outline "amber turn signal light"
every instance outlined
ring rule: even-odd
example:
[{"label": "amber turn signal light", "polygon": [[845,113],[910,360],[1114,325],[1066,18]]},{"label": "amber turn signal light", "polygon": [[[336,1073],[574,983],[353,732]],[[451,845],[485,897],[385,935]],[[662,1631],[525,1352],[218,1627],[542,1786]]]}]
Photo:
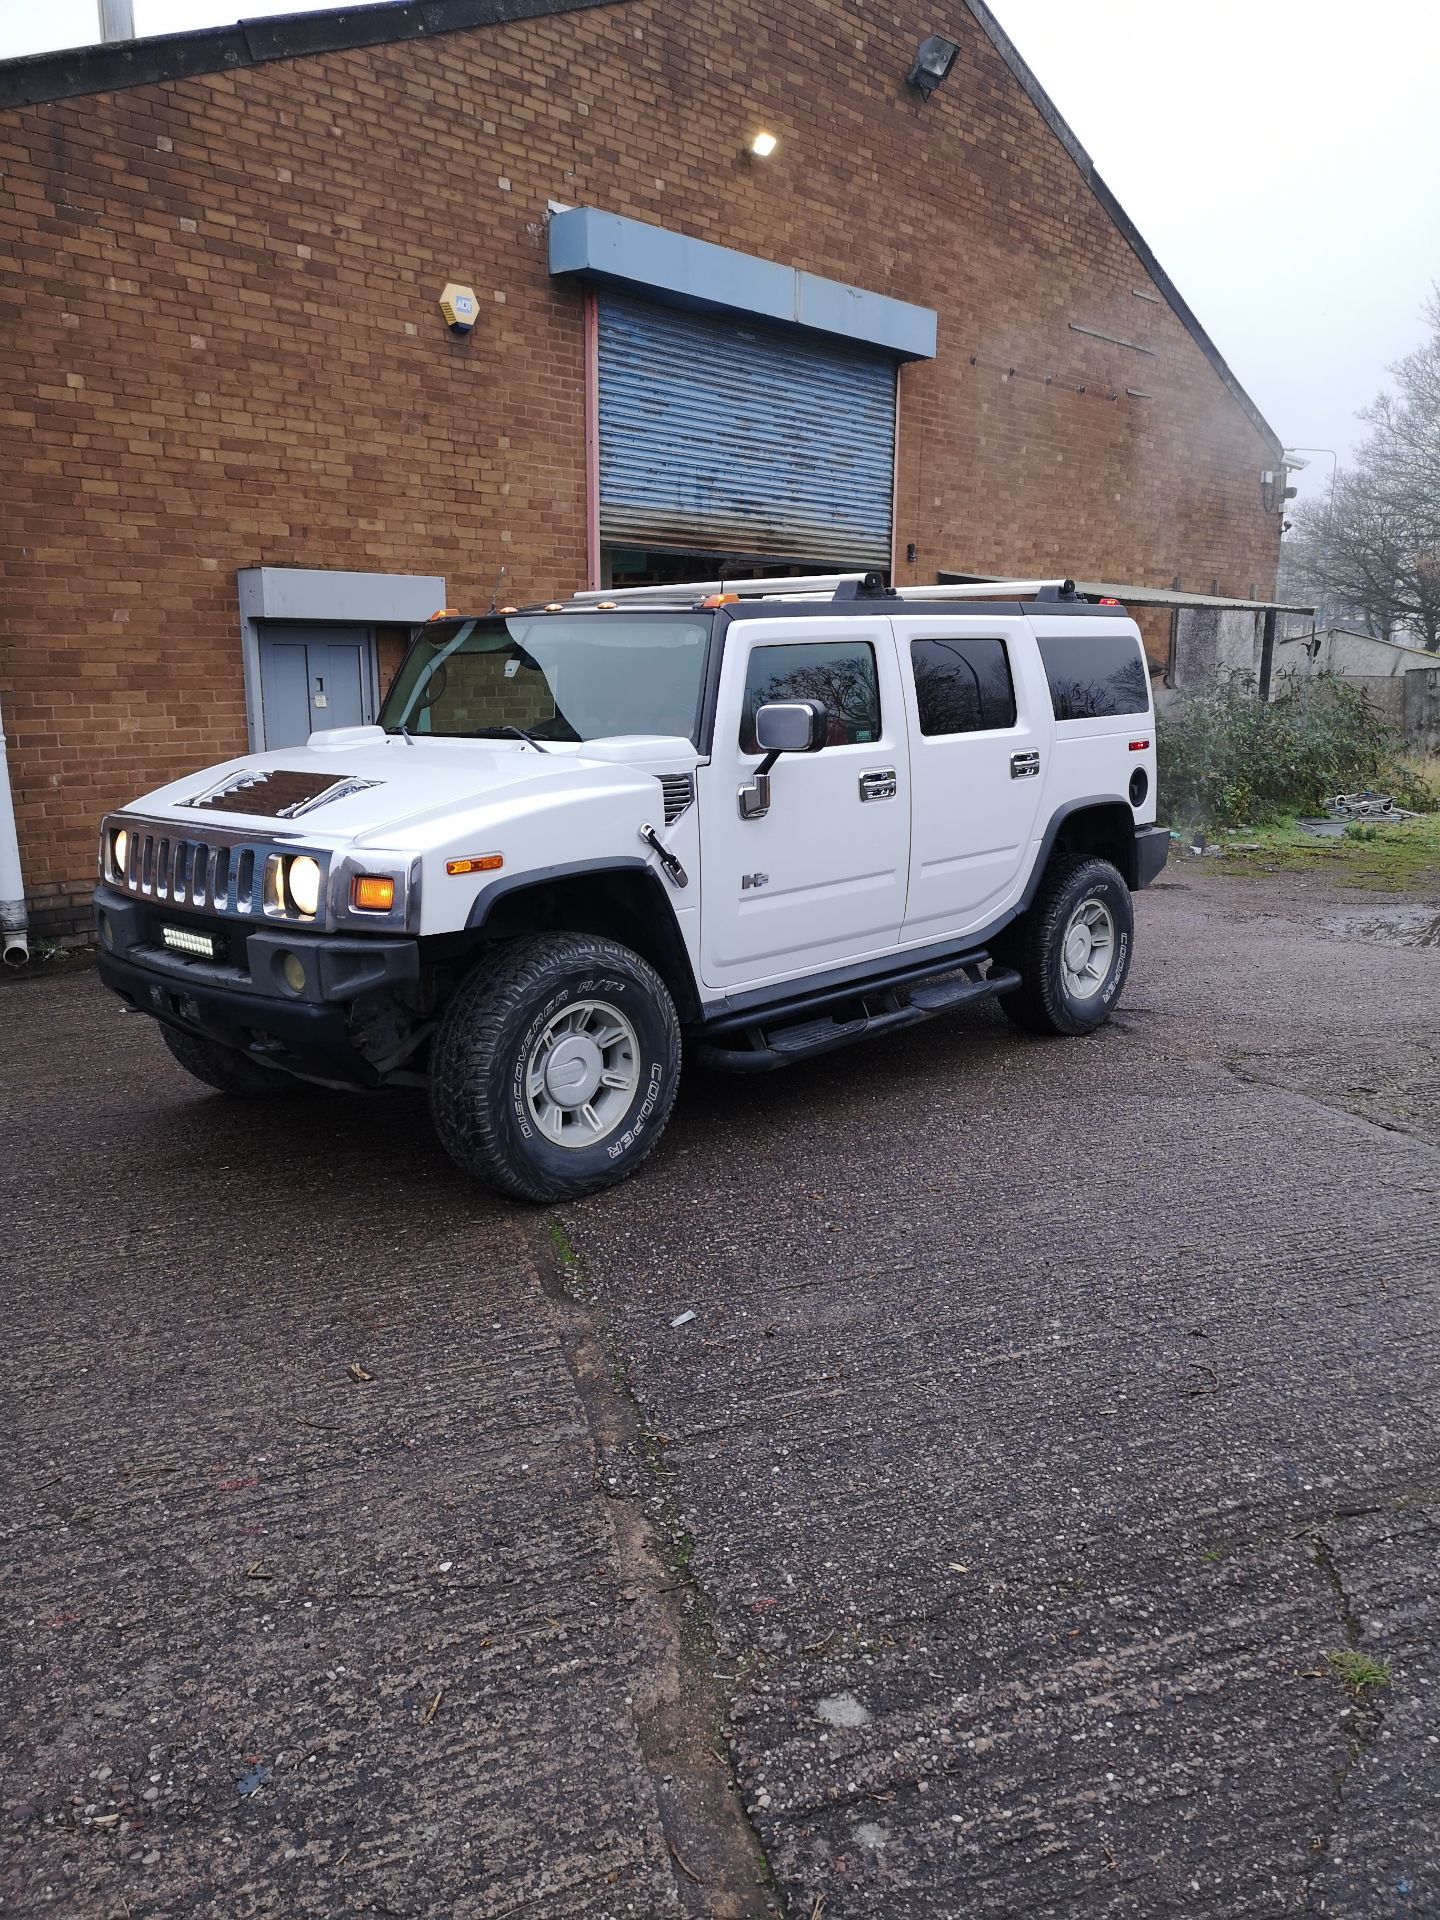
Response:
[{"label": "amber turn signal light", "polygon": [[501,869],[504,863],[502,854],[489,853],[485,855],[451,860],[446,863],[447,875],[458,876]]},{"label": "amber turn signal light", "polygon": [[389,912],[393,906],[395,894],[395,881],[389,877],[358,875],[352,880],[351,903],[354,908],[366,911]]}]

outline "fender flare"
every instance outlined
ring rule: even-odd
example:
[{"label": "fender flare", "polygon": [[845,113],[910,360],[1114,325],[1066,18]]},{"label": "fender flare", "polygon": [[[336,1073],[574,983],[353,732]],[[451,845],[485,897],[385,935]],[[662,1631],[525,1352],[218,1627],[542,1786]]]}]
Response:
[{"label": "fender flare", "polygon": [[499,903],[515,900],[527,893],[541,893],[571,882],[622,878],[632,905],[640,908],[655,951],[641,955],[656,965],[673,997],[682,1022],[695,1018],[702,1002],[690,955],[676,916],[670,894],[652,862],[640,856],[618,856],[608,860],[571,862],[530,869],[494,881],[479,890],[466,919],[466,933],[483,935]]}]

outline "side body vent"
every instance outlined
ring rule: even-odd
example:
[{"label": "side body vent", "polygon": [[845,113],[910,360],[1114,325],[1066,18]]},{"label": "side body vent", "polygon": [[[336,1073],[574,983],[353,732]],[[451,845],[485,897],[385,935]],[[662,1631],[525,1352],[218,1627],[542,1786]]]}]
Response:
[{"label": "side body vent", "polygon": [[679,818],[694,800],[694,786],[693,775],[686,773],[657,776],[664,794],[664,817],[667,827]]}]

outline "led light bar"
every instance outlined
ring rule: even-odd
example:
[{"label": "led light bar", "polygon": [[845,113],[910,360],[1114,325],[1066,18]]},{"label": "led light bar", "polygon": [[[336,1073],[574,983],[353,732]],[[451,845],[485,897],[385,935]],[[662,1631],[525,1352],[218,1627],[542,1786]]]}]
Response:
[{"label": "led light bar", "polygon": [[162,941],[167,950],[212,960],[215,956],[215,943],[212,936],[165,925],[162,929]]}]

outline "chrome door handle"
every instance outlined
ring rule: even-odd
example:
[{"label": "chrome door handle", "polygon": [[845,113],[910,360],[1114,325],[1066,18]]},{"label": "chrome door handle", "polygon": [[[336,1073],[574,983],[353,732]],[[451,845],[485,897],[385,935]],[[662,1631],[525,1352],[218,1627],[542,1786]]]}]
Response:
[{"label": "chrome door handle", "polygon": [[1011,779],[1019,779],[1038,776],[1040,768],[1040,756],[1038,752],[1018,752],[1012,754],[1010,760]]},{"label": "chrome door handle", "polygon": [[862,802],[891,799],[897,794],[897,778],[895,769],[864,771],[859,777],[859,797]]}]

